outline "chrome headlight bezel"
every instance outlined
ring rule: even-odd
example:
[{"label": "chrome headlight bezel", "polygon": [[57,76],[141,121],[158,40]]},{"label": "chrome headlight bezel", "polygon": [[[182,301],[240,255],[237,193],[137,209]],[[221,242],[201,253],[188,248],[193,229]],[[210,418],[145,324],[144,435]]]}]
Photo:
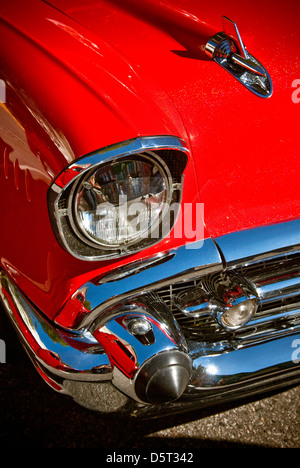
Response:
[{"label": "chrome headlight bezel", "polygon": [[[135,253],[159,242],[167,235],[174,226],[179,210],[172,211],[169,231],[160,228],[165,218],[170,217],[169,206],[180,206],[183,182],[183,173],[187,164],[189,151],[184,141],[178,138],[166,136],[168,137],[151,137],[137,138],[118,145],[114,145],[78,159],[68,166],[55,180],[49,189],[48,198],[49,213],[53,229],[57,239],[61,246],[77,259],[95,261],[105,259],[105,260]],[[80,227],[74,211],[74,201],[83,181],[88,180],[91,174],[102,166],[132,159],[147,161],[158,166],[164,177],[167,189],[167,200],[157,223],[157,229],[155,237],[142,236],[122,245],[116,245],[110,246],[102,244],[85,233]]]},{"label": "chrome headlight bezel", "polygon": [[82,191],[84,184],[87,183],[96,171],[103,166],[105,167],[130,161],[147,162],[154,165],[160,170],[160,174],[163,176],[166,188],[166,197],[162,213],[161,211],[159,218],[155,220],[151,228],[153,230],[157,229],[160,221],[160,217],[163,217],[171,202],[173,189],[172,185],[172,177],[168,167],[159,156],[152,152],[148,152],[146,153],[138,153],[132,156],[126,156],[119,158],[114,162],[105,162],[99,166],[94,167],[79,179],[78,183],[74,184],[74,188],[69,199],[69,205],[68,210],[73,213],[72,220],[72,226],[77,235],[85,242],[92,246],[96,245],[105,250],[110,250],[115,249],[119,250],[123,248],[128,248],[133,244],[137,243],[143,238],[144,232],[138,233],[136,235],[133,239],[128,239],[127,241],[112,243],[105,242],[98,239],[86,230],[83,225],[82,219],[80,219],[77,206],[78,204],[78,199]]}]

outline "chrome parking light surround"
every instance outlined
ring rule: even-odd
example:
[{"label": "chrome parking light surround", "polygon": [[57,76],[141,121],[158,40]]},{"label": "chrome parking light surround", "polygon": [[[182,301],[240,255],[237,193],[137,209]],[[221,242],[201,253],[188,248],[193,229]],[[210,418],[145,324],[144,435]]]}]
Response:
[{"label": "chrome parking light surround", "polygon": [[[99,244],[87,236],[79,229],[73,213],[73,198],[76,194],[76,188],[81,180],[94,170],[103,165],[133,158],[145,158],[159,165],[164,171],[169,194],[158,222],[157,227],[162,223],[168,212],[171,205],[180,206],[183,184],[183,173],[188,161],[189,150],[186,144],[182,139],[171,136],[156,136],[154,137],[141,137],[102,149],[78,159],[71,164],[55,179],[48,192],[48,201],[49,213],[53,229],[57,239],[61,246],[73,256],[81,260],[94,261],[119,257],[135,253],[161,241],[164,236],[168,234],[173,227],[179,212],[178,208],[174,214],[168,232],[163,232],[163,235],[157,235],[157,229],[155,236],[142,237],[128,244],[109,248]],[[167,152],[172,152],[172,163],[177,157],[179,174],[175,174],[168,164]]]}]

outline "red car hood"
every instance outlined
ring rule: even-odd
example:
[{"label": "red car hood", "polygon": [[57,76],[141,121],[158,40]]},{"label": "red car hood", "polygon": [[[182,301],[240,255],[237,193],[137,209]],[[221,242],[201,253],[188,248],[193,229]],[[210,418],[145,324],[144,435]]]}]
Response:
[{"label": "red car hood", "polygon": [[[300,106],[297,88],[300,77],[300,33],[299,20],[300,8],[298,0],[288,0],[283,4],[269,0],[252,1],[216,0],[210,4],[194,0],[54,0],[40,3],[32,0],[32,10],[10,13],[13,21],[17,20],[38,43],[44,41],[51,54],[70,69],[85,85],[81,89],[92,89],[92,93],[84,91],[79,97],[84,103],[85,115],[65,86],[62,103],[55,114],[76,156],[135,136],[174,133],[188,141],[193,154],[201,203],[203,203],[206,227],[210,235],[217,236],[234,231],[299,217],[300,203],[298,178],[300,154],[298,128]],[[251,93],[229,74],[204,54],[205,45],[211,36],[222,30],[222,15],[229,17],[237,24],[248,51],[266,67],[273,82],[273,96],[268,99],[262,99]],[[114,115],[100,118],[95,96],[119,118],[115,124]],[[48,97],[43,90],[43,81],[49,79],[45,68],[44,77],[37,86],[44,100]],[[51,37],[50,23],[56,30],[56,35]],[[69,38],[70,46],[60,42]],[[189,190],[188,180],[184,190]]]},{"label": "red car hood", "polygon": [[[171,98],[185,127],[194,156],[201,200],[204,204],[205,222],[210,234],[216,236],[235,230],[291,219],[299,216],[300,210],[299,168],[300,148],[298,133],[300,105],[292,97],[296,95],[295,80],[300,79],[300,34],[299,19],[300,9],[298,0],[288,0],[283,4],[269,0],[242,2],[238,0],[215,1],[210,4],[192,0],[117,0],[109,2],[88,0],[53,0],[52,4],[89,30],[103,38],[130,60],[138,74],[140,69]],[[221,15],[225,15],[236,22],[247,48],[267,69],[273,82],[274,92],[270,99],[262,99],[252,94],[214,62],[208,61],[203,51],[208,38],[222,29]]]}]

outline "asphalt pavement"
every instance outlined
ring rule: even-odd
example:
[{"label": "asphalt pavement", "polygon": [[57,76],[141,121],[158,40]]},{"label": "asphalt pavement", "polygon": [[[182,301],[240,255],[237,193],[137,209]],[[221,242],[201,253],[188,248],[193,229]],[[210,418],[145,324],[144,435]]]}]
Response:
[{"label": "asphalt pavement", "polygon": [[133,451],[143,449],[173,452],[177,450],[187,450],[191,451],[203,448],[300,448],[300,386],[292,388],[255,400],[245,400],[236,404],[224,405],[187,414],[149,421],[134,421],[118,420],[81,407],[69,397],[56,393],[42,381],[17,339],[15,333],[7,319],[0,309],[0,338],[6,344],[6,363],[0,363],[0,403],[1,407],[0,440],[0,448],[98,448],[118,450],[124,449]]}]

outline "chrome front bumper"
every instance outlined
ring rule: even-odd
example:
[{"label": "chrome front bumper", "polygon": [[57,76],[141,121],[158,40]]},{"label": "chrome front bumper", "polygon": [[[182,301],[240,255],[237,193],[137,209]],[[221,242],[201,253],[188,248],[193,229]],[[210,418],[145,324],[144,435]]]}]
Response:
[{"label": "chrome front bumper", "polygon": [[[203,242],[183,247],[114,271],[85,285],[75,293],[52,324],[29,302],[3,272],[1,278],[1,297],[7,311],[14,324],[29,355],[43,378],[56,390],[70,395],[86,406],[103,411],[125,411],[135,415],[153,416],[173,412],[179,412],[222,402],[300,382],[299,350],[300,338],[300,255],[300,220],[231,234],[214,240],[208,239]],[[246,325],[237,330],[223,330],[214,318],[198,315],[190,316],[177,315],[171,305],[164,300],[163,291],[190,287],[204,277],[215,279],[226,272],[247,276],[249,271],[262,274],[263,281],[253,281],[260,310]],[[142,319],[151,322],[151,334],[140,335],[129,333],[127,325],[133,320]],[[115,395],[114,404],[106,406],[106,393]],[[77,307],[80,297],[87,301],[89,308]],[[192,320],[198,325],[191,329],[185,323]],[[203,328],[207,328],[207,322],[210,327],[208,336],[203,334]],[[275,274],[270,279],[270,273],[274,268]],[[78,312],[69,314],[72,307]]]}]

